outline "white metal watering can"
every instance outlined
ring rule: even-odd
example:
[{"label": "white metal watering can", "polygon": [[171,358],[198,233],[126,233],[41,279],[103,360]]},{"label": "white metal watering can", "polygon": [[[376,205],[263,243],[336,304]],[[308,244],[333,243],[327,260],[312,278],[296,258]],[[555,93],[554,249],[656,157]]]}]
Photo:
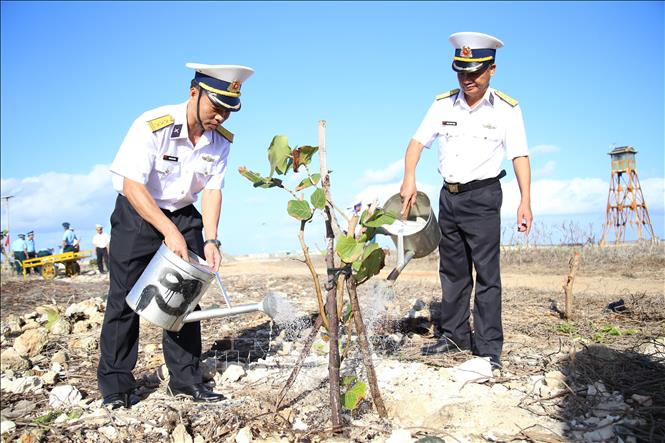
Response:
[{"label": "white metal watering can", "polygon": [[[390,282],[396,280],[411,259],[425,257],[437,248],[441,239],[441,232],[428,197],[425,193],[418,191],[415,202],[412,206],[406,219],[398,219],[392,224],[383,226],[377,232],[390,236],[397,247],[397,262],[396,266],[387,278]],[[399,214],[403,204],[400,194],[395,194],[387,200],[383,207],[384,211],[394,214]]]},{"label": "white metal watering can", "polygon": [[[272,294],[267,295],[261,302],[232,306],[220,277],[206,266],[204,260],[189,250],[189,262],[182,259],[162,244],[126,298],[127,304],[143,318],[167,330],[178,331],[187,323],[203,320],[260,311],[271,317],[276,315],[277,297]],[[213,280],[216,280],[228,307],[193,311]]]}]

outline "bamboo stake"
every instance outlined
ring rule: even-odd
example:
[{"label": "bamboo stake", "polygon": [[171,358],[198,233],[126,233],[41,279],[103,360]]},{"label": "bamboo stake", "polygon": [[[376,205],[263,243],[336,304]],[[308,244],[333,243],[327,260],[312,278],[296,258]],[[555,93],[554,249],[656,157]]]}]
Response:
[{"label": "bamboo stake", "polygon": [[301,221],[301,225],[299,233],[299,238],[302,250],[305,258],[305,262],[308,267],[314,283],[319,309],[319,314],[322,318],[324,327],[328,330],[329,328],[328,321],[325,313],[324,304],[319,277],[314,267],[309,254],[309,249],[306,244],[304,238],[304,231],[305,221]]},{"label": "bamboo stake", "polygon": [[580,253],[576,251],[569,261],[569,271],[566,282],[563,286],[565,293],[565,318],[570,320],[573,316],[573,285],[575,277],[576,272],[579,264],[580,258]]},{"label": "bamboo stake", "polygon": [[331,201],[329,173],[327,167],[327,160],[325,134],[326,121],[319,120],[319,149],[321,184],[326,196],[327,203],[325,208],[326,222],[326,243],[327,247],[326,264],[328,271],[328,278],[326,288],[328,290],[326,308],[328,318],[329,346],[329,376],[330,388],[329,395],[330,399],[332,427],[334,432],[341,430],[342,426],[340,390],[340,359],[338,341],[338,330],[339,322],[337,312],[336,287],[335,274],[330,270],[335,269],[334,248],[334,238],[333,223],[337,223],[334,217],[334,210],[329,203]]}]

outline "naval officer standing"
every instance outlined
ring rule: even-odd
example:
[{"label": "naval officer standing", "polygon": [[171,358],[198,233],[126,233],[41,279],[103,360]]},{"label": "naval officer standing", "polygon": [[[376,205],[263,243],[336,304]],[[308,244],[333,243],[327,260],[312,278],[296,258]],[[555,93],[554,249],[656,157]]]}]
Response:
[{"label": "naval officer standing", "polygon": [[[111,166],[114,188],[118,193],[115,208],[111,217],[110,272],[110,287],[100,341],[100,359],[97,371],[99,388],[104,398],[103,404],[113,407],[130,407],[137,399],[131,395],[135,382],[132,371],[138,359],[139,318],[125,302],[125,298],[162,243],[186,261],[189,249],[206,260],[213,272],[218,270],[221,260],[218,226],[222,201],[222,191],[233,134],[222,126],[232,113],[240,110],[241,85],[254,71],[248,67],[232,65],[208,65],[188,63],[187,67],[195,70],[186,102],[157,108],[146,112],[133,122]],[[168,394],[191,397],[194,401],[211,402],[223,400],[225,396],[210,390],[203,384],[200,365],[201,345],[200,323],[187,323],[179,332],[163,331],[163,352],[170,376]],[[201,214],[194,206],[200,192],[202,196]]]},{"label": "naval officer standing", "polygon": [[[416,166],[424,147],[430,147],[435,140],[439,140],[438,167],[444,181],[440,192],[439,221],[442,237],[439,247],[440,259],[439,273],[443,293],[439,328],[440,338],[434,345],[423,348],[423,353],[440,353],[468,349],[475,355],[488,357],[493,365],[500,367],[503,338],[501,315],[500,242],[500,212],[502,201],[502,189],[499,180],[506,174],[501,165],[505,156],[512,161],[522,198],[517,213],[517,230],[528,234],[532,221],[530,202],[530,171],[527,142],[521,110],[516,100],[490,86],[490,79],[496,73],[495,52],[504,44],[495,37],[475,32],[461,32],[450,35],[449,40],[455,49],[452,68],[457,74],[459,87],[437,96],[409,144],[405,156],[405,173],[400,193],[403,201],[402,213],[406,214],[416,197]],[[470,324],[470,298],[473,286],[472,267],[476,271],[473,319],[474,332]]]}]

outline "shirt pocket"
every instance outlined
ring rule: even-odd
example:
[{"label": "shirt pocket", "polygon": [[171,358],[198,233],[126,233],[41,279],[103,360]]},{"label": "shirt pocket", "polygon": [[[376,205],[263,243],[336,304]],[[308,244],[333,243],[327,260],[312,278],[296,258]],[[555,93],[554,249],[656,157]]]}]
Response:
[{"label": "shirt pocket", "polygon": [[222,165],[216,158],[211,161],[202,158],[195,161],[193,168],[194,173],[206,178],[212,175],[219,173]]},{"label": "shirt pocket", "polygon": [[165,160],[161,159],[157,159],[155,163],[154,169],[158,172],[161,178],[163,178],[171,176],[175,176],[179,175],[181,167],[179,163]]},{"label": "shirt pocket", "polygon": [[474,137],[478,139],[493,143],[496,143],[502,140],[503,135],[503,131],[499,127],[489,124],[485,124],[478,129],[474,134]]},{"label": "shirt pocket", "polygon": [[177,162],[176,162],[159,159],[155,161],[154,169],[156,172],[156,180],[151,180],[152,184],[149,183],[149,189],[152,185],[152,190],[160,197],[156,197],[165,200],[171,199],[179,197],[179,186],[177,185],[181,172],[181,165]]}]

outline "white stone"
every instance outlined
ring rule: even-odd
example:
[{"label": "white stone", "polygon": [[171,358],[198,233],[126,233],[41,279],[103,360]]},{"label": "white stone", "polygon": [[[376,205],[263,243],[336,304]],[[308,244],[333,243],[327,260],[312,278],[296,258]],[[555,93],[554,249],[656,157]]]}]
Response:
[{"label": "white stone", "polygon": [[175,428],[172,433],[173,443],[193,443],[193,440],[183,424],[179,423]]},{"label": "white stone", "polygon": [[386,441],[386,443],[409,443],[413,441],[411,433],[408,429],[395,429]]},{"label": "white stone", "polygon": [[235,442],[238,443],[251,443],[253,439],[253,436],[249,427],[245,427],[241,429],[240,429],[236,435],[235,438]]},{"label": "white stone", "polygon": [[0,422],[0,434],[4,434],[13,431],[16,427],[15,423],[11,421],[7,420],[2,420],[2,422]]},{"label": "white stone", "polygon": [[2,371],[12,370],[17,371],[22,371],[26,370],[30,368],[30,364],[29,359],[24,358],[15,348],[11,347],[2,351],[0,355],[0,367]]},{"label": "white stone", "polygon": [[45,373],[40,377],[44,384],[47,385],[53,385],[58,375],[58,373],[53,371],[48,371]]},{"label": "white stone", "polygon": [[644,395],[634,394],[631,397],[636,403],[642,406],[648,407],[652,406],[653,402],[652,397]]},{"label": "white stone", "polygon": [[29,329],[16,339],[13,346],[20,355],[26,357],[33,357],[40,353],[48,341],[48,332],[43,328]]},{"label": "white stone", "polygon": [[476,357],[452,368],[450,373],[454,381],[458,383],[465,383],[469,382],[474,383],[481,383],[489,380],[492,376],[492,367],[489,358],[480,357]]},{"label": "white stone", "polygon": [[107,438],[113,441],[118,435],[119,434],[117,430],[114,426],[103,426],[98,428],[98,432]]},{"label": "white stone", "polygon": [[82,397],[81,393],[73,385],[58,385],[49,393],[49,405],[54,408],[65,408],[77,406]]},{"label": "white stone", "polygon": [[292,428],[294,430],[303,431],[307,431],[308,429],[308,425],[299,417],[297,417],[294,421]]},{"label": "white stone", "polygon": [[43,382],[39,377],[35,376],[31,376],[27,377],[24,377],[11,380],[3,381],[2,385],[2,389],[16,394],[21,394],[31,392],[40,392],[43,386]]},{"label": "white stone", "polygon": [[585,441],[594,442],[606,442],[611,440],[614,436],[613,426],[605,426],[607,427],[600,428],[593,431],[585,432],[583,435]]},{"label": "white stone", "polygon": [[237,382],[241,378],[247,374],[241,364],[232,363],[227,366],[226,370],[222,373],[222,382]]},{"label": "white stone", "polygon": [[[53,364],[57,363],[61,365],[65,364],[67,360],[67,355],[65,351],[63,350],[57,351],[59,352],[54,353],[51,360]],[[53,367],[52,370],[54,370]]]}]

